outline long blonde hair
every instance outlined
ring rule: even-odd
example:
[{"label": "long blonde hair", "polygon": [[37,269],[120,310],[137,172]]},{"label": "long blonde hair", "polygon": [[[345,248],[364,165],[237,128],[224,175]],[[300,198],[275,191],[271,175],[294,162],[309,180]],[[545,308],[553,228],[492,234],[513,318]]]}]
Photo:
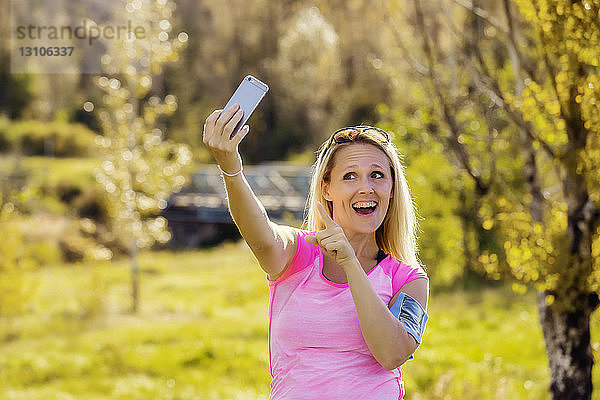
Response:
[{"label": "long blonde hair", "polygon": [[417,255],[417,223],[415,209],[406,180],[404,168],[400,161],[400,156],[398,150],[391,140],[381,140],[378,136],[367,132],[350,137],[343,143],[338,143],[331,137],[321,145],[317,153],[317,158],[312,168],[312,176],[309,195],[307,201],[307,214],[303,226],[310,231],[323,230],[325,226],[317,211],[318,202],[324,205],[332,216],[332,204],[324,198],[322,183],[329,182],[330,174],[335,162],[335,155],[339,148],[357,143],[367,143],[375,146],[384,152],[390,161],[393,184],[393,196],[390,200],[389,207],[383,222],[375,232],[377,245],[384,251],[410,265],[416,266],[421,265]]}]

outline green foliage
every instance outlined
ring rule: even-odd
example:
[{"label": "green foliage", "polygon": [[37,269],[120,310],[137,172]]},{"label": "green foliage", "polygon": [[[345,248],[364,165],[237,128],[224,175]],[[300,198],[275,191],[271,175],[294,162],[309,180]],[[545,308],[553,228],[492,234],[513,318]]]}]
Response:
[{"label": "green foliage", "polygon": [[[544,218],[544,223],[533,221],[530,213],[525,209],[518,211],[505,198],[499,198],[497,202],[497,211],[488,215],[490,224],[496,224],[505,234],[504,250],[508,264],[511,266],[511,274],[521,283],[533,287],[539,291],[555,291],[559,285],[567,285],[564,268],[569,252],[569,243],[564,240],[564,233],[567,228],[567,205],[558,203],[550,208]],[[490,272],[498,269],[498,254],[485,252],[479,258]],[[524,291],[527,287],[518,284],[513,287],[518,291]],[[547,300],[551,305],[555,298],[549,295]]]},{"label": "green foliage", "polygon": [[[27,74],[21,74],[11,73],[8,61],[0,64],[0,85],[3,89],[4,93],[0,98],[0,120],[3,114],[11,118],[20,118],[23,111],[33,99],[31,80],[31,75]],[[0,46],[1,60],[9,60],[9,50]]]},{"label": "green foliage", "polygon": [[16,151],[26,155],[41,155],[61,157],[83,156],[88,155],[94,144],[96,134],[83,125],[59,121],[49,123],[33,120],[11,121],[0,116],[0,152],[7,152]]},{"label": "green foliage", "polygon": [[7,138],[6,137],[6,133],[9,129],[11,124],[11,122],[9,119],[2,115],[0,115],[0,150],[2,150],[7,149],[10,145]]},{"label": "green foliage", "polygon": [[[57,158],[37,156],[31,156],[20,158],[20,167],[27,173],[28,181],[31,185],[39,188],[43,188],[44,184],[50,187],[57,187],[63,184],[68,183],[82,190],[94,183],[93,169],[98,163],[97,158],[85,157],[71,157]],[[4,157],[0,156],[0,168],[9,168],[12,161],[11,157]]]},{"label": "green foliage", "polygon": [[382,114],[399,125],[426,132],[429,139],[417,140],[418,150],[427,155],[435,154],[430,143],[442,144],[450,165],[456,169],[461,196],[455,209],[461,221],[465,266],[472,264],[494,279],[509,278],[515,281],[514,289],[521,293],[528,287],[554,294],[547,298],[548,305],[560,297],[559,306],[573,306],[575,297],[600,288],[592,249],[598,249],[598,229],[600,224],[599,135],[600,130],[598,72],[600,30],[597,1],[572,2],[560,0],[516,0],[517,7],[488,8],[475,11],[464,3],[446,2],[442,8],[423,8],[423,2],[415,1],[414,13],[405,17],[391,4],[391,17],[409,24],[418,35],[407,35],[390,23],[399,47],[388,52],[390,60],[402,53],[409,68],[405,71],[398,65],[388,71],[392,82],[397,81],[399,109]]},{"label": "green foliage", "polygon": [[85,218],[69,221],[61,231],[61,235],[58,240],[58,244],[63,255],[63,259],[68,262],[85,261],[109,259],[113,256],[114,252],[105,245],[111,245],[97,235],[97,228],[95,223],[91,219]]},{"label": "green foliage", "polygon": [[[433,288],[453,287],[462,279],[466,262],[464,249],[465,245],[463,227],[460,219],[457,215],[460,207],[459,190],[461,179],[443,154],[443,147],[439,144],[428,140],[411,119],[399,114],[392,114],[387,106],[381,105],[377,109],[386,116],[394,115],[394,122],[379,124],[394,135],[394,140],[400,151],[405,157],[403,161],[406,166],[407,179],[418,213],[419,239],[418,243],[420,260],[425,266]],[[429,150],[420,152],[421,146]]]},{"label": "green foliage", "polygon": [[5,197],[0,192],[0,236],[3,240],[0,240],[0,317],[11,317],[17,315],[25,308],[35,286],[35,282],[27,277],[26,272],[36,267],[35,258],[24,251],[23,237],[18,224],[19,213],[14,204],[19,201],[19,197],[14,192]]},{"label": "green foliage", "polygon": [[64,261],[64,258],[58,243],[54,240],[45,238],[38,240],[29,240],[23,244],[23,253],[25,258],[32,260],[34,264],[38,266],[53,265]]},{"label": "green foliage", "polygon": [[20,157],[4,156],[0,155],[0,170],[9,170],[14,168],[22,177],[12,177],[11,180],[20,179],[23,186],[27,186],[35,196],[29,196],[25,202],[19,203],[19,209],[26,214],[48,213],[96,218],[100,220],[103,218],[102,210],[98,210],[96,215],[90,215],[91,210],[99,203],[100,197],[96,193],[93,171],[99,160],[92,158],[55,158],[38,156]]},{"label": "green foliage", "polygon": [[103,225],[104,213],[101,195],[95,187],[92,171],[99,161],[94,159],[82,158],[49,158],[36,156],[19,158],[0,156],[0,171],[19,171],[19,177],[11,173],[2,179],[5,188],[13,187],[13,201],[10,207],[14,207],[14,225],[18,228],[21,239],[19,250],[25,258],[34,260],[36,265],[42,266],[61,261],[104,259],[110,254],[121,251]]},{"label": "green foliage", "polygon": [[459,201],[454,182],[458,179],[451,168],[447,164],[447,160],[440,154],[422,154],[413,158],[407,171],[407,178],[411,185],[413,196],[421,219],[419,223],[420,232],[419,253],[421,260],[425,266],[433,287],[450,287],[462,278],[465,262],[465,256],[463,250],[463,232],[460,219],[456,215]]},{"label": "green foliage", "polygon": [[[511,214],[501,214],[502,219],[515,221],[508,230],[508,239],[505,246],[513,275],[520,281],[557,294],[565,303],[572,300],[567,293],[572,288],[582,291],[598,291],[597,263],[591,255],[591,248],[598,248],[598,216],[593,216],[600,205],[600,182],[598,178],[600,142],[600,122],[598,118],[600,98],[599,78],[600,40],[600,26],[598,22],[598,1],[576,3],[560,0],[550,1],[515,1],[525,18],[530,24],[528,32],[537,45],[527,55],[544,60],[536,74],[525,80],[525,86],[520,99],[506,94],[507,101],[522,113],[524,120],[531,122],[538,138],[532,143],[536,149],[545,150],[554,158],[538,157],[549,172],[556,167],[555,179],[545,179],[545,211],[542,223],[534,220],[517,207]],[[579,238],[567,233],[576,229],[585,232]],[[580,203],[582,198],[587,201],[588,195],[591,202],[585,206]],[[561,185],[567,190],[557,191],[552,188]],[[548,295],[547,303],[552,304],[554,297]],[[580,207],[588,208],[581,217]]]}]

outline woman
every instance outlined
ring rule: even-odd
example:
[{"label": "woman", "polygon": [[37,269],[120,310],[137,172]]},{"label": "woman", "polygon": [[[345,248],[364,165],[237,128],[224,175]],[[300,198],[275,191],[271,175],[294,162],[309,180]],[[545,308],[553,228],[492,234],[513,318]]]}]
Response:
[{"label": "woman", "polygon": [[204,128],[203,141],[214,156],[223,175],[231,214],[242,235],[266,273],[270,288],[269,331],[269,347],[271,376],[271,399],[403,399],[404,391],[399,367],[410,358],[420,342],[427,318],[428,279],[416,256],[414,210],[398,154],[387,133],[377,128],[360,126],[337,131],[321,146],[315,166],[308,203],[307,231],[273,223],[245,180],[238,145],[250,131],[246,124],[231,140],[230,135],[244,113],[235,105],[226,110],[216,110],[207,118]]}]

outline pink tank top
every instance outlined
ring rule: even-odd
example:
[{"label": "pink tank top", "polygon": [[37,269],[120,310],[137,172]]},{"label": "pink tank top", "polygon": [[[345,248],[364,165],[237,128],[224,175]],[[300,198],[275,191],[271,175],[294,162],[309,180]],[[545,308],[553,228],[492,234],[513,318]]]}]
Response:
[{"label": "pink tank top", "polygon": [[[308,243],[302,239],[307,233],[299,234],[296,254],[283,275],[274,281],[270,281],[269,338],[270,370],[272,376],[270,400],[314,399],[345,400],[353,399],[394,400],[403,398],[404,391],[400,368],[387,371],[373,357],[362,336],[355,306],[348,285],[333,283],[322,274],[323,254],[319,247]],[[369,280],[386,305],[403,285],[417,278],[428,278],[422,267],[412,267],[389,255],[367,273]]]}]

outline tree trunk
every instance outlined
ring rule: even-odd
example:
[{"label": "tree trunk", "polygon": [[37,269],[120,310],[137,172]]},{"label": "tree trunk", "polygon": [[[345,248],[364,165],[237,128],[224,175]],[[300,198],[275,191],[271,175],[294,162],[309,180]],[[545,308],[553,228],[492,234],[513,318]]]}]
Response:
[{"label": "tree trunk", "polygon": [[551,305],[547,305],[546,298],[547,293],[538,293],[538,307],[540,315],[540,320],[545,340],[547,356],[551,373],[551,382],[550,389],[553,400],[590,400],[592,395],[592,375],[593,357],[590,342],[590,317],[592,313],[598,306],[598,295],[590,294],[580,301],[580,305],[572,311],[563,311],[559,312]]},{"label": "tree trunk", "polygon": [[[538,306],[541,324],[545,339],[547,356],[551,373],[551,382],[550,389],[553,400],[590,400],[592,395],[592,368],[594,360],[590,343],[590,316],[597,308],[600,302],[598,294],[586,289],[587,281],[593,270],[592,247],[592,233],[596,232],[599,215],[588,198],[583,186],[574,185],[572,176],[577,175],[568,173],[563,183],[566,187],[567,201],[569,205],[567,234],[569,246],[570,259],[561,274],[561,280],[555,291],[539,294]],[[551,295],[556,298],[549,306],[546,301],[547,295]]]}]

